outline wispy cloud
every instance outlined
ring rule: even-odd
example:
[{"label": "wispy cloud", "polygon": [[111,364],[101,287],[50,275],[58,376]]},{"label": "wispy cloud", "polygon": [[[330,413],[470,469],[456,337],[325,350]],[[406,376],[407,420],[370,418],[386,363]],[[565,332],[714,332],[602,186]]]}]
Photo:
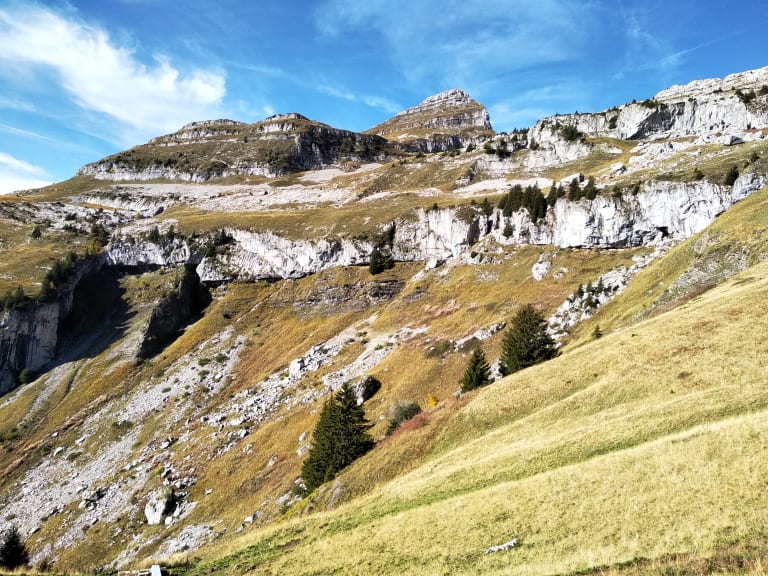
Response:
[{"label": "wispy cloud", "polygon": [[382,97],[355,93],[342,86],[333,84],[323,80],[312,85],[313,89],[320,93],[351,102],[360,102],[372,108],[381,109],[388,113],[393,114],[401,110],[400,105],[392,100]]},{"label": "wispy cloud", "polygon": [[105,30],[60,15],[48,9],[32,6],[15,5],[0,11],[0,60],[15,65],[34,65],[37,72],[51,74],[77,106],[89,111],[103,114],[119,123],[119,139],[124,142],[175,129],[191,119],[210,117],[216,114],[226,91],[224,71],[193,68],[184,73],[175,67],[168,56],[157,54],[149,65],[142,63],[132,48],[116,44]]},{"label": "wispy cloud", "polygon": [[[489,110],[491,121],[495,129],[501,131],[508,131],[515,127],[520,128],[531,126],[540,119],[561,112],[566,112],[564,107],[580,101],[585,101],[588,97],[584,86],[576,79],[569,82],[563,81],[509,95],[501,100],[490,105]],[[575,110],[566,110],[572,112]]]},{"label": "wispy cloud", "polygon": [[25,112],[36,112],[38,111],[37,107],[33,104],[29,102],[18,99],[8,98],[9,97],[0,96],[0,108],[13,110]]},{"label": "wispy cloud", "polygon": [[15,135],[17,136],[21,136],[37,140],[49,140],[53,141],[53,139],[41,134],[31,131],[0,123],[0,131]]},{"label": "wispy cloud", "polygon": [[654,16],[648,14],[641,7],[634,7],[623,14],[623,31],[626,44],[624,55],[624,64],[622,68],[614,77],[623,78],[626,74],[634,72],[657,72],[661,74],[672,73],[685,65],[687,56],[697,51],[743,34],[746,30],[731,30],[726,33],[681,49],[676,38],[661,34],[654,28]]},{"label": "wispy cloud", "polygon": [[337,83],[332,82],[324,78],[318,79],[311,76],[305,77],[291,73],[281,68],[259,64],[243,63],[228,60],[227,65],[258,74],[262,77],[286,81],[302,88],[311,90],[335,98],[351,102],[361,103],[371,108],[380,109],[388,113],[394,113],[401,110],[400,105],[388,98],[367,94],[358,94]]},{"label": "wispy cloud", "polygon": [[5,194],[20,190],[42,187],[51,183],[45,170],[6,153],[0,151],[0,194]]},{"label": "wispy cloud", "polygon": [[354,32],[373,35],[371,42],[384,41],[383,51],[391,54],[395,65],[406,79],[415,84],[428,84],[442,88],[461,85],[465,87],[502,72],[506,73],[547,63],[564,61],[577,57],[588,34],[588,18],[583,18],[589,6],[569,0],[519,0],[513,3],[503,0],[369,0],[363,3],[356,0],[330,0],[316,11],[317,26],[323,35],[330,39]]}]

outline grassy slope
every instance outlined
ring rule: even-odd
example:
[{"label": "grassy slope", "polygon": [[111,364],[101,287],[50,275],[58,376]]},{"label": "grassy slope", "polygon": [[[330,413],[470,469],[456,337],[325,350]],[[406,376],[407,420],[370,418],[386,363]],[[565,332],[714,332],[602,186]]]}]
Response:
[{"label": "grassy slope", "polygon": [[[235,546],[254,546],[237,555],[196,565],[192,572],[203,573],[215,564],[217,572],[301,574],[412,573],[435,574],[450,573],[519,574],[567,572],[675,552],[705,553],[718,545],[765,535],[768,515],[761,499],[768,486],[768,392],[764,386],[768,355],[768,345],[763,338],[768,318],[754,314],[755,304],[768,297],[768,264],[761,264],[678,308],[480,390],[448,423],[436,451],[412,472],[337,510],[294,520],[247,536]],[[511,552],[483,555],[484,548],[518,537],[522,547]],[[348,475],[377,457],[378,449],[353,466]]]},{"label": "grassy slope", "polygon": [[[768,394],[764,385],[768,347],[762,338],[768,319],[755,314],[755,305],[768,296],[768,264],[760,263],[702,294],[694,287],[673,309],[636,324],[638,313],[705,254],[744,245],[754,263],[766,252],[763,237],[768,189],[739,204],[704,231],[643,272],[621,298],[596,317],[615,332],[595,341],[584,336],[560,358],[511,377],[477,393],[441,403],[411,428],[384,442],[340,476],[335,486],[357,495],[372,478],[381,484],[372,492],[336,510],[290,521],[252,534],[210,554],[221,559],[178,568],[202,573],[215,564],[219,570],[307,574],[354,573],[362,566],[374,573],[562,573],[615,564],[613,571],[649,572],[679,566],[704,573],[719,561],[700,559],[712,555],[737,564],[752,554],[749,543],[765,537],[768,515],[758,502],[767,487],[764,455],[768,442]],[[516,551],[484,556],[484,548],[518,536],[523,545]],[[502,283],[517,295],[526,291],[511,278]],[[322,509],[329,492],[318,496],[315,509]],[[439,302],[440,288],[428,286]]]},{"label": "grassy slope", "polygon": [[[768,188],[755,193],[720,216],[704,231],[675,247],[663,260],[663,265],[654,265],[641,272],[621,295],[592,318],[578,326],[573,336],[573,343],[577,345],[589,340],[596,324],[605,332],[628,326],[642,318],[672,307],[710,288],[721,279],[738,271],[739,266],[752,265],[766,259],[768,251]],[[691,281],[682,283],[676,281],[684,275],[690,277]]]}]

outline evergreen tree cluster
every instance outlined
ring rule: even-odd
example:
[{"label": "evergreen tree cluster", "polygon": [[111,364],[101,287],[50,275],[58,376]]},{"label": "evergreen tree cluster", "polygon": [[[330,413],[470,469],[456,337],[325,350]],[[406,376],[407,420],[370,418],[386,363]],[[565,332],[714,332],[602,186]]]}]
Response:
[{"label": "evergreen tree cluster", "polygon": [[546,197],[547,204],[549,207],[553,207],[558,199],[568,196],[562,184],[553,184],[549,192]]},{"label": "evergreen tree cluster", "polygon": [[389,252],[390,251],[383,251],[377,246],[372,249],[369,259],[369,271],[372,275],[376,275],[394,267],[394,261]]},{"label": "evergreen tree cluster", "polygon": [[[206,243],[204,253],[206,257],[214,257],[218,254],[222,254],[226,252],[229,245],[235,242],[235,238],[224,229],[219,229],[213,233]],[[160,240],[160,235],[158,230],[156,237],[156,240],[149,240],[154,242]]]},{"label": "evergreen tree cluster", "polygon": [[580,285],[574,294],[569,298],[572,302],[578,299],[582,301],[584,309],[589,310],[596,309],[599,305],[599,296],[605,293],[609,293],[613,290],[616,290],[616,286],[612,289],[605,286],[601,277],[596,285],[589,282],[585,287]]},{"label": "evergreen tree cluster", "polygon": [[78,255],[74,251],[70,251],[65,258],[56,261],[51,268],[47,271],[42,280],[40,292],[38,297],[42,301],[52,301],[56,296],[58,287],[61,283],[65,282],[73,270],[78,259]]},{"label": "evergreen tree cluster", "polygon": [[302,476],[308,493],[335,477],[337,473],[374,447],[374,442],[368,431],[372,427],[366,419],[363,407],[358,405],[356,396],[351,386],[346,382],[332,398],[325,403],[313,434],[312,446],[307,457],[302,465]]},{"label": "evergreen tree cluster", "polygon": [[[547,332],[545,319],[530,304],[520,309],[513,319],[510,326],[505,334],[502,345],[502,351],[499,361],[499,367],[501,374],[505,376],[522,369],[555,357],[558,353],[556,344],[552,338]],[[484,353],[479,346],[473,352],[460,382],[462,392],[466,392],[491,383],[491,372]]]},{"label": "evergreen tree cluster", "polygon": [[547,201],[542,193],[536,185],[529,186],[524,189],[519,185],[515,185],[501,199],[499,203],[499,208],[501,208],[505,217],[508,217],[521,208],[526,208],[532,221],[535,223],[541,218],[545,217],[548,205]]},{"label": "evergreen tree cluster", "polygon": [[395,264],[391,254],[394,243],[396,232],[396,225],[393,221],[384,231],[378,233],[374,238],[375,244],[369,256],[369,271],[372,275],[376,275],[386,270],[394,268]]},{"label": "evergreen tree cluster", "polygon": [[7,310],[19,309],[29,300],[25,294],[23,289],[20,285],[14,290],[8,289],[6,293],[0,298],[0,309]]},{"label": "evergreen tree cluster", "polygon": [[583,198],[594,200],[597,196],[598,190],[595,184],[594,178],[590,177],[582,190],[581,186],[576,178],[574,178],[569,185],[568,194],[569,201],[577,201]]},{"label": "evergreen tree cluster", "polygon": [[584,134],[577,129],[576,126],[568,124],[569,125],[562,125],[556,124],[557,133],[565,140],[569,142],[580,140],[584,139]]},{"label": "evergreen tree cluster", "polygon": [[25,565],[29,562],[29,554],[18,530],[16,526],[12,526],[4,532],[0,541],[0,567],[9,570],[13,570],[18,567]]},{"label": "evergreen tree cluster", "polygon": [[478,346],[473,352],[470,358],[468,365],[460,382],[462,392],[467,392],[488,384],[491,380],[490,366],[489,366],[482,348]]}]

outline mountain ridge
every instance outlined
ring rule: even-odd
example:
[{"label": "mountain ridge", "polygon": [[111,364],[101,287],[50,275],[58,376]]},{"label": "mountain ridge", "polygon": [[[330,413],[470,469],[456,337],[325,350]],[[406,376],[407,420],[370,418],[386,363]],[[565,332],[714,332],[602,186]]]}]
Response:
[{"label": "mountain ridge", "polygon": [[[767,97],[759,92],[766,69],[673,89],[684,100],[630,103],[611,111],[545,118],[528,131],[493,134],[485,108],[458,89],[437,94],[393,117],[386,137],[339,130],[291,112],[250,124],[225,119],[197,122],[96,163],[72,180],[0,202],[0,293],[9,292],[0,309],[1,386],[14,389],[0,398],[0,517],[19,525],[36,562],[53,562],[56,571],[109,570],[179,554],[175,574],[202,574],[215,565],[229,573],[347,571],[372,561],[381,573],[407,573],[413,560],[429,571],[471,572],[480,563],[492,573],[533,562],[542,572],[591,570],[592,543],[580,539],[569,514],[550,532],[557,502],[545,494],[563,493],[562,511],[576,496],[587,520],[619,518],[628,496],[595,472],[603,461],[650,470],[649,479],[671,462],[679,469],[705,470],[690,452],[674,457],[671,446],[750,445],[728,460],[748,468],[759,445],[748,443],[765,399],[756,379],[762,322],[745,304],[765,291],[765,211],[768,180]],[[377,448],[314,494],[303,497],[300,472],[321,403],[345,382],[360,384],[371,376],[382,385],[364,404]],[[454,397],[469,354],[479,345],[495,364],[510,316],[527,302],[543,313],[563,347],[560,359]],[[715,549],[713,538],[674,539],[675,530],[691,535],[688,524],[668,518],[661,524],[665,542],[651,546],[653,530],[637,521],[637,543],[609,534],[601,565],[616,565],[636,557]],[[587,474],[612,495],[607,509],[577,480],[561,476],[565,461]],[[424,412],[391,437],[384,436],[395,409],[411,402]],[[707,516],[683,486],[675,510]],[[520,537],[521,548],[486,558],[483,549]],[[354,562],[337,553],[319,560],[315,545],[341,550],[353,540]],[[756,512],[732,533],[742,543],[763,518]],[[392,260],[393,267],[375,275],[369,268],[375,250]],[[472,529],[457,542],[450,509]],[[726,340],[728,317],[738,318],[742,339]],[[731,383],[717,372],[730,361],[740,368]],[[73,340],[64,325],[87,327],[87,338]],[[377,541],[389,551],[378,560],[364,554]],[[396,521],[400,512],[419,528],[414,535]],[[754,343],[751,357],[736,350],[741,340]],[[745,499],[756,498],[760,490],[741,485]],[[704,86],[695,105],[687,100],[695,86]],[[712,508],[712,530],[726,535]],[[540,515],[524,502],[546,501]],[[560,479],[540,493],[542,477]],[[646,485],[661,503],[670,495]],[[729,487],[735,478],[717,465]],[[377,517],[391,532],[377,531]]]}]

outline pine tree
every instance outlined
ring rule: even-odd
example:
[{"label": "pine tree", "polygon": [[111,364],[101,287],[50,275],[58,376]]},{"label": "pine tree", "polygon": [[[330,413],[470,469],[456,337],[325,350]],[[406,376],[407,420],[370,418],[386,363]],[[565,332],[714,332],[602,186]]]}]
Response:
[{"label": "pine tree", "polygon": [[16,526],[11,526],[3,535],[0,545],[0,567],[12,570],[20,566],[27,564],[29,560],[29,554],[18,530]]},{"label": "pine tree", "polygon": [[515,316],[510,327],[505,335],[502,346],[502,354],[500,360],[500,372],[505,376],[527,367],[555,357],[558,353],[554,341],[547,332],[545,319],[529,305],[525,305]]},{"label": "pine tree", "polygon": [[595,184],[594,178],[590,177],[583,191],[583,195],[590,200],[594,200],[597,196],[598,191]]},{"label": "pine tree", "polygon": [[302,465],[302,477],[309,492],[335,477],[337,473],[374,447],[374,442],[368,432],[371,426],[366,419],[362,406],[358,406],[356,395],[349,384],[344,384],[333,397],[326,402],[321,412],[319,420],[313,434],[312,445],[307,458]]},{"label": "pine tree", "polygon": [[488,364],[484,353],[478,345],[473,352],[463,376],[460,382],[462,392],[467,392],[488,384],[491,382],[490,368]]},{"label": "pine tree", "polygon": [[394,268],[394,261],[389,251],[384,251],[377,246],[372,249],[369,259],[369,271],[372,275],[376,275],[386,270]]},{"label": "pine tree", "polygon": [[569,200],[573,201],[577,201],[581,199],[582,195],[582,191],[577,178],[573,178],[569,185],[568,196]]}]

